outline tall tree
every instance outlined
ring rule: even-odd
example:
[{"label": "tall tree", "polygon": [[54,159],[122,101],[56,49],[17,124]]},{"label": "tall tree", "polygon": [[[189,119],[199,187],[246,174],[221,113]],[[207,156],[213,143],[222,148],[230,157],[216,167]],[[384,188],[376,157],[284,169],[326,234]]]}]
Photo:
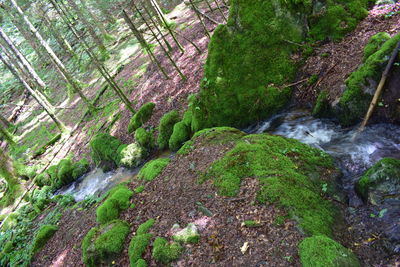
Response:
[{"label": "tall tree", "polygon": [[13,65],[0,53],[0,59],[3,63],[10,71],[18,81],[20,81],[25,88],[39,104],[51,118],[54,122],[61,132],[66,132],[67,130],[64,124],[60,121],[56,115],[54,110],[51,105],[46,99],[43,95],[40,94],[40,92],[36,91],[30,87],[30,86],[21,76],[17,71]]},{"label": "tall tree", "polygon": [[107,70],[104,65],[97,58],[92,52],[87,42],[82,38],[78,35],[77,31],[74,26],[69,20],[67,16],[63,16],[59,7],[54,0],[50,0],[51,3],[56,10],[61,16],[77,40],[82,44],[85,51],[93,62],[95,66],[110,86],[115,92],[119,97],[128,109],[133,113],[135,112],[130,101],[119,87]]},{"label": "tall tree", "polygon": [[28,28],[37,39],[44,48],[54,63],[57,65],[58,69],[62,74],[66,80],[72,87],[74,91],[78,93],[81,98],[87,105],[92,112],[95,109],[93,105],[86,97],[83,93],[82,89],[78,83],[67,70],[64,65],[54,52],[47,42],[43,38],[41,35],[30,21],[23,11],[19,6],[15,0],[10,0],[12,6],[16,9],[18,13],[22,18]]},{"label": "tall tree", "polygon": [[96,4],[98,10],[102,13],[103,17],[107,20],[107,22],[111,24],[115,24],[116,20],[113,15],[109,10],[110,7],[109,4],[108,0],[102,1],[104,0],[94,0]]}]

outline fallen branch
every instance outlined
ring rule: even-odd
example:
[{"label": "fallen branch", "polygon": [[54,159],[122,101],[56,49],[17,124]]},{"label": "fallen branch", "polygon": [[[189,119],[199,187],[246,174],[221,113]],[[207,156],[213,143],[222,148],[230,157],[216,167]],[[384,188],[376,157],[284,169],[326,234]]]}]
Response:
[{"label": "fallen branch", "polygon": [[223,24],[213,19],[204,13],[199,10],[195,5],[192,5],[192,9],[193,8],[195,12],[204,17],[210,21],[218,25],[221,24]]},{"label": "fallen branch", "polygon": [[399,41],[396,46],[387,65],[383,73],[379,84],[377,88],[368,110],[364,119],[359,129],[358,128],[358,132],[362,132],[367,124],[375,109],[377,103],[381,95],[384,86],[392,66],[394,63],[396,59],[398,53],[400,49],[400,41]]}]

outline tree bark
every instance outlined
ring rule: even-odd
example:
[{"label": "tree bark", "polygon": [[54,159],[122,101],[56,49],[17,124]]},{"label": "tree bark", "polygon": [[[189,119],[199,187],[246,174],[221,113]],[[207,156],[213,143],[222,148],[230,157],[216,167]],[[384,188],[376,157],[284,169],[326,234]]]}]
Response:
[{"label": "tree bark", "polygon": [[7,128],[11,126],[12,125],[5,117],[0,114],[0,122]]},{"label": "tree bark", "polygon": [[93,13],[90,9],[86,2],[86,0],[80,0],[81,3],[83,8],[90,17],[93,22],[98,29],[102,32],[103,36],[105,36],[107,35],[107,31],[106,30],[102,24],[99,20]]},{"label": "tree bark", "polygon": [[51,118],[60,130],[62,132],[66,132],[67,130],[64,124],[59,120],[55,114],[54,110],[51,105],[41,93],[32,89],[29,85],[19,74],[16,70],[0,53],[0,59],[3,63],[10,71],[15,77],[16,79],[20,81],[25,88],[39,104]]},{"label": "tree bark", "polygon": [[[113,16],[109,10],[108,11],[108,7],[104,7],[104,2],[103,4],[101,0],[95,0],[95,2],[98,8],[103,15],[106,19],[108,23],[113,24],[117,23],[116,22],[115,18]],[[107,1],[109,0],[105,0]]]},{"label": "tree bark", "polygon": [[82,91],[82,88],[78,85],[77,81],[73,78],[64,65],[44,39],[26,16],[15,0],[10,0],[12,5],[17,11],[23,19],[25,23],[34,36],[37,38],[40,43],[45,49],[48,54],[52,60],[57,66],[59,70],[63,75],[67,81],[72,87],[74,91],[78,93],[82,99],[87,105],[91,111],[94,111],[94,107],[85,96]]}]

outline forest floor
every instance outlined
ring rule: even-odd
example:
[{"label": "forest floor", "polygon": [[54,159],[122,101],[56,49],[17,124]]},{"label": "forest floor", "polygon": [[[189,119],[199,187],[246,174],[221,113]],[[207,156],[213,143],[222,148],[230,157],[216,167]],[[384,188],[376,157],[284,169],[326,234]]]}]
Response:
[{"label": "forest floor", "polygon": [[[253,180],[247,180],[236,201],[218,196],[210,183],[200,185],[194,182],[197,176],[188,166],[194,163],[199,170],[203,170],[230,149],[231,145],[211,146],[206,150],[200,150],[185,157],[176,157],[160,176],[171,179],[158,179],[147,185],[144,192],[134,197],[133,201],[141,203],[133,213],[130,209],[122,215],[122,219],[129,221],[133,230],[145,219],[157,217],[163,219],[152,231],[158,236],[168,235],[169,226],[177,222],[182,226],[196,219],[204,224],[204,238],[200,243],[191,246],[174,266],[231,266],[232,261],[242,266],[250,263],[254,266],[300,266],[296,245],[303,238],[291,220],[286,220],[282,226],[274,224],[274,217],[287,215],[274,205],[252,206],[257,186]],[[163,54],[159,47],[155,50],[157,57],[166,68],[170,80],[165,80],[155,65],[148,63],[147,55],[141,52],[127,58],[122,69],[116,76],[117,83],[124,87],[136,109],[146,102],[154,102],[156,107],[152,117],[144,126],[155,129],[162,115],[173,109],[183,112],[187,106],[187,98],[189,94],[198,92],[200,82],[203,77],[203,67],[207,54],[208,39],[193,12],[182,6],[168,15],[178,25],[178,29],[183,35],[196,43],[203,52],[199,54],[189,42],[181,40],[186,52],[181,54],[170,37],[175,52],[173,56],[183,73],[187,74],[188,80],[182,80]],[[319,78],[315,85],[302,84],[296,87],[294,95],[298,105],[307,105],[314,102],[319,92],[327,88],[332,102],[336,100],[344,88],[344,82],[351,72],[357,68],[362,60],[362,51],[369,37],[383,30],[393,35],[400,31],[400,3],[383,10],[373,9],[367,18],[360,23],[356,30],[348,35],[341,42],[329,42],[315,48],[314,54],[309,57],[299,73],[297,80],[307,79],[315,73]],[[88,155],[90,139],[101,130],[109,129],[111,134],[130,144],[134,138],[126,132],[131,115],[108,88],[98,102],[104,108],[97,114],[87,115],[68,139],[58,143],[31,163],[57,162],[71,152],[77,160]],[[93,206],[90,210],[75,210],[67,211],[60,220],[59,229],[33,261],[32,266],[83,266],[80,244],[87,231],[96,224]],[[31,100],[25,103],[32,108],[23,108],[17,120],[22,126],[18,133],[23,137],[29,135],[28,130],[33,136],[42,130],[33,128],[35,121],[28,120],[28,113],[36,110],[38,120],[43,121],[42,125],[49,125],[41,111]],[[80,108],[60,110],[59,114],[62,120],[71,128],[75,127],[86,111],[80,100],[76,98],[69,104]],[[390,265],[397,266],[394,258],[384,259],[385,255],[378,255],[368,251],[364,253],[355,247],[356,254],[372,265],[378,266],[383,261],[390,261]],[[88,76],[87,81],[96,80],[85,93],[94,99],[95,93],[105,84],[100,80]],[[195,202],[200,202],[215,214],[212,218],[205,217],[197,210],[192,208]],[[258,244],[268,239],[269,244],[266,252],[265,246],[252,246],[244,257],[239,249],[245,243]],[[239,220],[255,219],[264,223],[262,227],[248,228],[241,226]],[[128,266],[127,243],[124,252],[115,264],[117,266]],[[208,14],[218,21],[223,22],[222,16],[216,12]],[[153,267],[158,265],[151,261],[149,249],[144,257]],[[207,28],[211,31],[218,25],[206,20]],[[362,233],[358,233],[357,242],[363,243]],[[137,187],[137,182],[133,181],[129,186],[133,188]],[[51,133],[57,132],[54,128],[49,128]],[[44,142],[49,139],[50,135],[41,140]],[[119,120],[112,120],[119,115]],[[14,111],[10,108],[9,115]],[[281,251],[287,252],[284,256]]]}]

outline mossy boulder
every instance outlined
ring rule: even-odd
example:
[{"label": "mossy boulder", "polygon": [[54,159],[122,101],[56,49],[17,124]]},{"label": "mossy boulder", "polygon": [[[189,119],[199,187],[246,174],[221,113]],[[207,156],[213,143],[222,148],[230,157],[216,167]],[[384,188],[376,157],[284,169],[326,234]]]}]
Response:
[{"label": "mossy boulder", "polygon": [[324,91],[321,91],[318,97],[312,112],[312,115],[317,118],[328,118],[332,116],[333,115],[331,107],[328,99],[329,95],[327,91],[326,90],[322,90]]},{"label": "mossy boulder", "polygon": [[376,52],[381,48],[383,44],[391,38],[389,34],[385,32],[380,32],[371,37],[368,42],[364,49],[363,63],[364,62],[370,57],[370,56]]},{"label": "mossy boulder", "polygon": [[131,168],[133,167],[137,167],[143,160],[147,153],[146,149],[145,149],[137,143],[133,143],[124,147],[120,152],[120,165]]},{"label": "mossy boulder", "polygon": [[121,150],[127,146],[124,144],[117,138],[105,133],[100,133],[93,138],[90,142],[91,154],[92,158],[97,166],[103,167],[103,170],[107,170],[111,168],[119,165],[121,159],[120,154]]},{"label": "mossy boulder", "polygon": [[174,110],[163,115],[163,116],[160,120],[158,131],[159,131],[157,141],[159,149],[163,150],[164,149],[168,148],[169,144],[169,140],[173,132],[173,128],[176,123],[180,121],[180,119],[178,111]]},{"label": "mossy boulder", "polygon": [[137,143],[142,147],[147,149],[148,150],[152,149],[154,145],[153,142],[154,144],[153,136],[151,132],[147,131],[143,128],[138,128],[135,132],[135,133],[134,137]]},{"label": "mossy boulder", "polygon": [[151,233],[148,233],[149,229],[154,225],[155,221],[154,219],[149,219],[149,220],[139,226],[136,232],[136,235],[132,237],[132,238],[129,245],[128,253],[131,267],[137,267],[141,266],[145,263],[146,265],[143,266],[148,266],[147,265],[147,264],[142,258],[142,256],[146,249],[150,244],[151,240],[153,236]]},{"label": "mossy boulder", "polygon": [[160,158],[148,162],[142,167],[138,174],[137,178],[143,180],[150,181],[152,180],[160,174],[165,167],[169,164],[170,160],[170,158]]},{"label": "mossy boulder", "polygon": [[343,126],[350,126],[360,121],[365,116],[383,71],[396,45],[400,39],[400,33],[384,43],[376,52],[369,56],[361,66],[354,72],[350,76],[346,81],[346,88],[340,99],[339,103],[334,107],[336,115]]},{"label": "mossy boulder", "polygon": [[174,242],[170,243],[164,238],[160,237],[157,237],[154,242],[153,244],[152,257],[157,261],[164,264],[167,264],[178,259],[180,256],[183,250],[182,246],[179,244]]},{"label": "mossy boulder", "polygon": [[98,223],[103,224],[107,223],[119,217],[121,211],[127,209],[130,205],[130,199],[133,195],[133,192],[127,187],[123,185],[120,185],[111,190],[108,194],[107,198],[96,210],[96,219]]},{"label": "mossy boulder", "polygon": [[[191,223],[189,223],[185,228],[180,230],[173,234],[172,238],[176,241],[178,242],[187,243],[198,243],[200,239],[200,235],[197,228],[195,224]],[[179,225],[177,225],[177,228],[179,228]]]},{"label": "mossy boulder", "polygon": [[[214,162],[200,179],[200,183],[211,178],[220,195],[233,197],[239,193],[242,179],[252,177],[259,180],[260,188],[256,199],[261,203],[275,203],[287,209],[292,218],[298,221],[300,227],[308,234],[319,234],[332,235],[332,229],[336,216],[336,210],[332,204],[320,195],[324,194],[321,187],[326,186],[328,192],[332,192],[334,187],[334,180],[337,174],[332,158],[324,152],[301,143],[295,140],[266,134],[242,136],[233,134],[229,140],[235,142],[234,148],[227,152],[221,159]],[[217,129],[207,129],[202,136],[213,135],[212,141],[218,140],[218,136],[224,139],[225,132]]]},{"label": "mossy boulder", "polygon": [[83,261],[87,266],[91,267],[95,267],[100,266],[105,264],[109,264],[122,252],[124,245],[125,240],[131,230],[128,223],[124,221],[118,220],[114,220],[100,227],[96,227],[91,229],[84,238],[82,242],[82,247]]},{"label": "mossy boulder", "polygon": [[300,259],[303,267],[361,267],[360,263],[356,256],[348,249],[344,247],[340,244],[333,240],[328,237],[321,235],[317,235],[305,239],[300,243],[299,248]]},{"label": "mossy boulder", "polygon": [[149,102],[143,105],[133,116],[128,126],[128,131],[129,133],[133,133],[134,131],[140,127],[150,119],[152,115],[153,111],[155,107],[155,103]]},{"label": "mossy boulder", "polygon": [[33,253],[34,253],[38,252],[55,233],[58,229],[58,227],[54,225],[42,225],[39,229],[33,241],[32,245],[32,249]]},{"label": "mossy boulder", "polygon": [[193,132],[209,127],[226,125],[238,127],[242,127],[261,119],[264,119],[280,110],[287,104],[292,90],[284,85],[289,83],[294,79],[297,69],[297,64],[291,58],[291,54],[298,49],[297,43],[301,43],[310,40],[338,39],[355,27],[358,21],[367,15],[366,1],[362,0],[339,1],[279,0],[270,1],[256,0],[232,0],[230,4],[230,12],[228,21],[226,25],[219,25],[215,30],[209,44],[208,55],[204,71],[204,77],[199,94],[190,99],[189,110],[192,114],[191,128]]},{"label": "mossy boulder", "polygon": [[73,180],[75,180],[87,173],[89,170],[89,161],[85,158],[84,158],[79,161],[73,164],[72,177]]},{"label": "mossy boulder", "polygon": [[393,196],[389,199],[394,199],[400,200],[400,160],[395,159],[391,158],[384,158],[379,161],[364,174],[359,180],[356,185],[357,192],[361,195],[363,199],[374,205],[378,205],[383,203],[389,196]]},{"label": "mossy boulder", "polygon": [[169,148],[173,151],[177,151],[183,144],[185,142],[190,139],[190,135],[191,131],[190,127],[186,125],[184,121],[180,121],[174,125],[173,132],[169,140]]}]

